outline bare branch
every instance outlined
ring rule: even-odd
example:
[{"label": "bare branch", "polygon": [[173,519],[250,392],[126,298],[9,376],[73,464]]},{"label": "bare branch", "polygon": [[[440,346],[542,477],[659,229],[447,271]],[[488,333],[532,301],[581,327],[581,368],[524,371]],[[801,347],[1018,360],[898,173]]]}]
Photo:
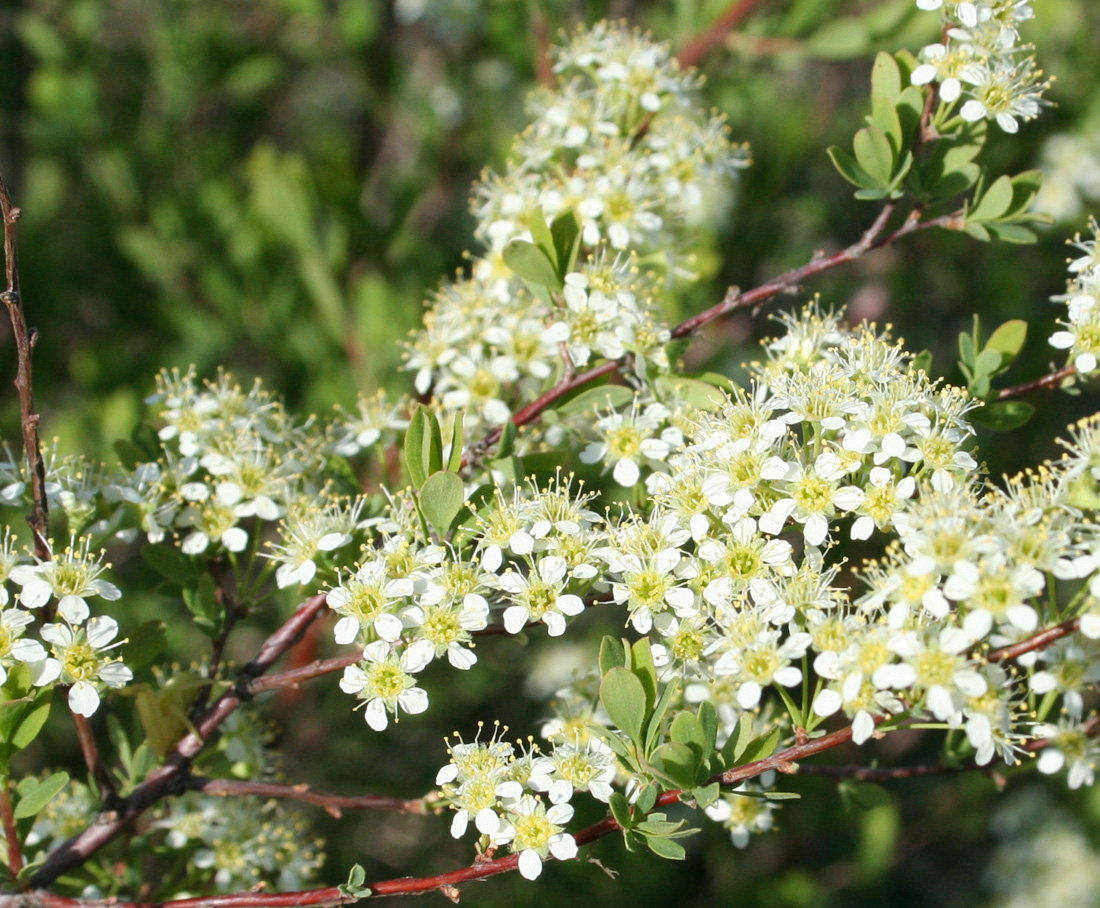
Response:
[{"label": "bare branch", "polygon": [[407,799],[389,796],[369,794],[356,796],[347,796],[315,791],[306,784],[269,783],[248,781],[189,777],[185,786],[189,790],[200,791],[209,795],[232,797],[243,795],[271,798],[294,800],[323,807],[329,814],[338,817],[343,810],[379,810],[421,814],[428,814],[427,798]]},{"label": "bare branch", "polygon": [[9,313],[17,352],[17,373],[14,384],[19,394],[24,451],[28,461],[32,494],[32,511],[27,520],[33,534],[35,555],[42,561],[50,560],[50,549],[48,543],[48,506],[45,490],[45,469],[38,436],[39,415],[34,411],[31,360],[34,343],[33,332],[28,332],[24,316],[20,293],[17,263],[16,226],[22,210],[14,206],[2,176],[0,174],[0,215],[3,221],[6,289],[0,295]]}]

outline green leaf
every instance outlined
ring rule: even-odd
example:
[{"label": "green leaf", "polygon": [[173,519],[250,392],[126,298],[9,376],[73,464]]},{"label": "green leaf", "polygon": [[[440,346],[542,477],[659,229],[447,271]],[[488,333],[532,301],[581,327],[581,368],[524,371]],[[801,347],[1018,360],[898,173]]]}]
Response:
[{"label": "green leaf", "polygon": [[684,860],[686,856],[686,850],[680,843],[672,839],[661,837],[647,837],[645,841],[647,846],[653,853],[662,858],[670,860]]},{"label": "green leaf", "polygon": [[675,786],[684,789],[693,787],[698,780],[699,756],[695,750],[686,744],[670,741],[659,746],[648,758],[651,764],[671,780]]},{"label": "green leaf", "polygon": [[633,401],[635,394],[633,390],[621,385],[604,385],[587,389],[576,395],[554,409],[561,417],[568,417],[584,415],[590,415],[597,409],[619,409],[629,404]]},{"label": "green leaf", "polygon": [[704,809],[717,801],[720,794],[720,783],[714,782],[708,785],[691,790],[691,796],[700,809]]},{"label": "green leaf", "polygon": [[896,110],[902,128],[903,144],[908,147],[920,124],[924,106],[924,96],[921,90],[915,86],[908,86],[895,101]]},{"label": "green leaf", "polygon": [[967,222],[995,221],[1007,212],[1013,200],[1014,191],[1011,179],[1006,176],[1000,176],[988,189],[977,203],[966,215]]},{"label": "green leaf", "polygon": [[1016,175],[1011,178],[1013,189],[1013,198],[1006,215],[1013,216],[1024,212],[1029,209],[1034,198],[1042,186],[1043,178],[1042,172],[1037,170],[1029,170]]},{"label": "green leaf", "polygon": [[420,488],[426,480],[429,474],[425,466],[425,453],[428,443],[429,431],[429,423],[435,419],[425,406],[419,405],[412,415],[406,433],[404,443],[404,456],[406,467],[412,483],[416,488]]},{"label": "green leaf", "polygon": [[977,356],[974,338],[966,332],[961,332],[958,339],[960,362],[973,372]]},{"label": "green leaf", "polygon": [[345,897],[355,899],[362,899],[367,898],[372,894],[372,890],[364,884],[366,876],[365,871],[359,864],[354,864],[350,871],[347,881],[338,887],[339,892]]},{"label": "green leaf", "polygon": [[913,370],[929,374],[930,372],[933,356],[930,350],[925,349],[913,357],[911,364]]},{"label": "green leaf", "polygon": [[982,400],[987,400],[991,392],[991,382],[989,374],[977,374],[970,382],[968,386],[968,390],[972,397]]},{"label": "green leaf", "polygon": [[868,126],[858,131],[852,141],[856,160],[860,166],[874,180],[874,185],[867,188],[883,188],[889,185],[894,171],[895,154],[885,133],[875,126]]},{"label": "green leaf", "polygon": [[653,711],[657,698],[657,676],[652,654],[651,646],[647,638],[643,637],[634,643],[631,649],[631,670],[639,679],[642,683],[646,694],[646,714],[649,715]]},{"label": "green leaf", "polygon": [[1020,224],[1013,224],[1000,223],[989,225],[988,231],[998,239],[1010,243],[1024,245],[1037,242],[1038,237],[1034,231]]},{"label": "green leaf", "polygon": [[616,667],[625,667],[625,656],[623,643],[618,639],[607,635],[602,638],[599,653],[599,666],[601,675],[606,674],[609,669]]},{"label": "green leaf", "polygon": [[877,182],[862,168],[850,154],[838,146],[833,146],[826,150],[834,166],[843,178],[857,187],[868,188],[875,186]]},{"label": "green leaf", "polygon": [[635,768],[637,764],[632,750],[619,732],[593,724],[589,724],[590,730],[606,743],[625,764]]},{"label": "green leaf", "polygon": [[554,264],[543,250],[534,244],[523,240],[512,240],[503,248],[502,255],[504,263],[519,277],[530,284],[544,287],[557,291],[562,289],[563,285]]},{"label": "green leaf", "polygon": [[963,230],[970,236],[982,242],[989,242],[991,238],[991,234],[983,225],[974,223],[967,223]]},{"label": "green leaf", "polygon": [[898,64],[892,55],[881,50],[876,56],[872,69],[871,80],[871,95],[873,103],[883,100],[893,104],[901,93],[902,87],[901,73]]},{"label": "green leaf", "polygon": [[656,803],[659,793],[658,785],[650,784],[641,790],[635,805],[638,812],[643,815],[648,814],[652,810]]},{"label": "green leaf", "polygon": [[723,747],[721,753],[724,768],[729,768],[738,764],[739,759],[752,739],[753,719],[749,714],[740,716]]},{"label": "green leaf", "polygon": [[974,364],[975,377],[992,376],[997,373],[1001,366],[1003,358],[1001,353],[987,346],[978,356]]},{"label": "green leaf", "polygon": [[556,217],[550,227],[555,251],[558,271],[562,278],[567,274],[574,270],[581,243],[581,222],[574,209],[569,209]]},{"label": "green leaf", "polygon": [[703,411],[714,411],[729,403],[729,396],[720,388],[709,382],[674,374],[658,376],[654,382],[663,398],[671,397],[687,403]]},{"label": "green leaf", "polygon": [[195,625],[205,634],[212,637],[219,633],[224,616],[224,607],[218,599],[215,581],[209,574],[204,574],[196,581],[190,581],[183,587],[182,596],[185,604],[195,619]]},{"label": "green leaf", "polygon": [[166,624],[162,621],[150,620],[141,624],[131,633],[123,648],[123,658],[126,666],[135,672],[151,663],[160,656],[167,646]]},{"label": "green leaf", "polygon": [[695,830],[684,830],[685,820],[673,821],[668,820],[665,813],[652,813],[644,820],[636,825],[635,829],[647,836],[666,837],[681,837],[692,834]]},{"label": "green leaf", "polygon": [[995,330],[985,345],[986,350],[995,350],[1001,354],[1002,359],[1001,364],[1002,370],[1007,367],[1015,360],[1026,341],[1028,325],[1025,321],[1016,319],[1004,323]]},{"label": "green leaf", "polygon": [[546,221],[544,213],[541,208],[535,208],[531,213],[528,219],[528,226],[531,232],[534,244],[549,260],[556,272],[559,268],[559,262],[551,230]]},{"label": "green leaf", "polygon": [[996,431],[1008,431],[1024,425],[1033,415],[1036,407],[1024,401],[1009,400],[989,404],[985,407],[971,412],[968,417],[976,422]]},{"label": "green leaf", "polygon": [[902,126],[898,113],[893,103],[885,99],[879,99],[874,102],[871,120],[872,124],[885,134],[889,141],[895,157],[900,154],[904,146]]},{"label": "green leaf", "polygon": [[718,717],[714,705],[709,701],[703,701],[699,708],[698,717],[703,730],[704,740],[703,758],[708,761],[715,751],[718,726]]},{"label": "green leaf", "polygon": [[611,721],[629,737],[636,744],[640,745],[643,726],[646,714],[646,693],[642,683],[633,673],[624,668],[613,667],[603,677],[600,687],[600,700]]},{"label": "green leaf", "polygon": [[609,807],[613,817],[620,827],[625,830],[630,828],[633,821],[630,805],[626,797],[618,791],[613,791],[609,800]]},{"label": "green leaf", "polygon": [[19,799],[13,813],[16,820],[35,816],[61,791],[65,788],[69,781],[69,775],[64,772],[56,772],[39,781],[32,777],[25,778],[17,788]]},{"label": "green leaf", "polygon": [[661,732],[665,716],[673,701],[679,693],[680,685],[678,679],[672,679],[666,685],[661,695],[653,709],[648,721],[644,746],[644,752],[648,754],[654,749]]},{"label": "green leaf", "polygon": [[496,458],[504,458],[508,457],[513,453],[518,430],[517,426],[512,420],[508,420],[503,426],[497,446]]},{"label": "green leaf", "polygon": [[464,485],[461,479],[456,473],[441,471],[431,474],[420,489],[419,496],[420,507],[425,519],[441,538],[446,536],[465,502]]},{"label": "green leaf", "polygon": [[461,466],[464,447],[464,412],[460,410],[455,415],[450,445],[451,445],[448,461],[447,470],[452,473],[457,473]]},{"label": "green leaf", "polygon": [[739,759],[738,765],[749,764],[766,758],[774,752],[780,740],[780,730],[777,726],[772,731],[753,740],[746,746]]},{"label": "green leaf", "polygon": [[687,711],[682,711],[676,715],[671,724],[669,734],[672,741],[687,746],[693,750],[700,759],[706,754],[706,736],[701,721],[693,714]]},{"label": "green leaf", "polygon": [[766,791],[762,793],[765,800],[774,801],[793,800],[800,799],[801,795],[796,792],[774,791]]},{"label": "green leaf", "polygon": [[0,704],[0,741],[11,744],[16,751],[24,749],[33,742],[47,721],[52,704],[52,687],[39,688],[32,694]]},{"label": "green leaf", "polygon": [[442,452],[443,448],[441,428],[435,414],[423,407],[428,417],[427,426],[427,443],[422,452],[423,457],[422,464],[425,472],[429,477],[443,469]]},{"label": "green leaf", "polygon": [[177,584],[182,585],[198,576],[198,570],[194,561],[172,546],[165,544],[148,544],[143,546],[141,552],[143,560],[160,575]]}]

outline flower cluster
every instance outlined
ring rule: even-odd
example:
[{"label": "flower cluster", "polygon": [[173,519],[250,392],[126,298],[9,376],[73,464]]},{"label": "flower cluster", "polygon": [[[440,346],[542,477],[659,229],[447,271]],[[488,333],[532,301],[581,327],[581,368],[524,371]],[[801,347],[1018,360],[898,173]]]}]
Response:
[{"label": "flower cluster", "polygon": [[577,854],[576,841],[562,828],[574,815],[570,800],[575,791],[587,792],[604,803],[610,798],[616,766],[610,751],[595,739],[556,745],[550,755],[544,755],[532,740],[516,747],[498,736],[507,731],[497,725],[490,740],[482,743],[479,735],[473,742],[452,744],[449,748],[450,762],[437,773],[436,783],[442,787],[442,794],[455,812],[450,831],[456,839],[465,833],[471,821],[487,847],[507,847],[519,856],[519,870],[526,879],[534,879],[540,875],[543,861],[551,856],[559,860],[569,860]]},{"label": "flower cluster", "polygon": [[920,53],[921,64],[912,72],[912,83],[918,85],[938,83],[940,101],[952,108],[962,99],[959,115],[968,123],[992,118],[1007,133],[1017,133],[1019,120],[1030,120],[1037,116],[1044,102],[1042,96],[1050,83],[1036,67],[1031,46],[1019,44],[1019,25],[1034,16],[1029,0],[917,0],[917,6],[924,10],[940,10],[946,36],[944,42],[927,45]]},{"label": "flower cluster", "polygon": [[1067,320],[1059,322],[1063,330],[1056,331],[1050,338],[1050,344],[1056,348],[1068,350],[1069,362],[1081,377],[1086,377],[1097,371],[1100,354],[1100,249],[1100,227],[1094,219],[1091,223],[1092,238],[1083,240],[1079,235],[1073,242],[1081,254],[1070,261],[1066,293],[1053,298],[1056,302],[1064,302],[1067,308]]},{"label": "flower cluster", "polygon": [[[747,163],[745,151],[730,144],[722,119],[706,116],[696,98],[700,77],[680,69],[668,49],[641,34],[605,23],[579,32],[559,51],[555,69],[559,84],[538,94],[530,107],[535,120],[518,140],[508,168],[502,174],[488,174],[474,192],[473,208],[487,252],[472,263],[470,275],[441,289],[408,349],[407,367],[416,373],[416,391],[435,398],[447,414],[463,409],[470,432],[499,425],[565,371],[587,365],[594,359],[630,356],[641,375],[650,366],[666,370],[669,333],[653,300],[656,274],[684,278],[678,256],[690,229],[697,231],[710,200],[724,195],[715,191],[733,171]],[[573,211],[580,222],[582,253],[559,294],[539,293],[523,283],[504,263],[503,250],[511,240],[531,240],[534,223]]]}]

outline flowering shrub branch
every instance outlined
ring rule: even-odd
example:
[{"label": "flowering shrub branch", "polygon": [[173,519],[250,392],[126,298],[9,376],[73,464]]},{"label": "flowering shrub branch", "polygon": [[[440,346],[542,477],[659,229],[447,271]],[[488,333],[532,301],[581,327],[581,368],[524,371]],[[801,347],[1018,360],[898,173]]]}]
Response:
[{"label": "flowering shrub branch", "polygon": [[[460,884],[517,869],[526,880],[614,832],[629,850],[683,860],[689,808],[725,828],[736,847],[771,829],[783,778],[820,753],[917,727],[945,731],[945,764],[985,771],[1035,753],[1040,774],[1065,774],[1070,789],[1092,784],[1100,755],[1092,706],[1100,673],[1100,421],[1087,418],[1071,428],[1065,456],[994,485],[982,477],[974,446],[975,424],[1013,429],[1034,412],[1015,396],[1086,380],[1100,368],[1098,228],[1069,267],[1066,320],[1050,339],[1071,364],[1025,384],[995,388],[1025,345],[1027,324],[1010,321],[983,338],[979,322],[958,340],[963,388],[934,377],[930,362],[873,325],[852,325],[817,301],[783,314],[744,383],[683,371],[680,343],[731,311],[751,308],[912,234],[939,226],[983,241],[1030,242],[1037,173],[1002,174],[979,162],[991,122],[1010,135],[1041,111],[1046,85],[1017,29],[1031,14],[1024,0],[917,0],[942,17],[943,42],[875,59],[867,124],[829,156],[858,198],[882,205],[859,240],[671,325],[665,317],[713,235],[749,153],[698,99],[703,80],[645,34],[607,23],[576,31],[556,52],[504,170],[485,174],[472,196],[481,254],[439,290],[406,351],[415,395],[360,397],[355,411],[299,420],[262,387],[165,370],[149,400],[150,422],[118,445],[118,469],[42,451],[30,394],[30,347],[18,301],[13,208],[1,181],[9,305],[15,331],[27,465],[3,464],[2,504],[31,508],[29,547],[8,527],[0,545],[0,769],[35,740],[49,716],[53,688],[64,686],[91,786],[62,772],[27,777],[0,798],[11,886],[0,907],[326,905],[437,890],[456,898]],[[284,780],[253,698],[333,674],[366,735],[382,734],[432,708],[428,666],[475,673],[487,637],[562,636],[593,606],[621,615],[627,638],[606,637],[587,670],[558,691],[540,735],[512,743],[498,722],[452,736],[428,797],[341,796]],[[372,882],[357,864],[343,885],[309,888],[324,856],[293,804],[448,815],[451,837],[475,836],[476,860],[450,873]],[[163,622],[124,626],[100,609],[124,597],[105,555],[141,541],[143,560],[208,647],[193,667],[169,667]],[[164,862],[157,882],[133,879],[105,894],[105,848],[126,836]],[[295,601],[296,607],[239,670],[226,659],[238,630]],[[132,730],[114,723],[110,756],[100,752],[88,720],[124,692],[134,699]],[[304,638],[324,626],[348,653],[270,670]],[[696,60],[754,7],[740,1],[683,54]],[[574,797],[604,804],[605,818],[573,833]],[[885,780],[948,770],[856,768],[832,773]],[[401,475],[386,488],[360,478]],[[69,879],[90,874],[75,899]]]}]

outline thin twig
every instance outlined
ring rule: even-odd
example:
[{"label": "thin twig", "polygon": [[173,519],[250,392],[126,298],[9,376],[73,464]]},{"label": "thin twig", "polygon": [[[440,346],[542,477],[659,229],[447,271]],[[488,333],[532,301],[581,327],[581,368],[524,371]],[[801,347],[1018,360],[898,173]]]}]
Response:
[{"label": "thin twig", "polygon": [[[34,552],[40,563],[51,560],[52,554],[48,540],[48,502],[45,490],[45,467],[38,435],[40,417],[33,408],[32,353],[36,338],[34,331],[28,331],[24,315],[19,284],[16,227],[22,210],[14,206],[4,180],[0,174],[0,215],[3,221],[3,241],[6,288],[0,295],[9,313],[17,352],[17,376],[14,382],[19,394],[24,452],[28,464],[32,494],[32,511],[26,518],[34,539]],[[113,803],[115,792],[113,782],[100,757],[89,725],[84,717],[73,713],[79,743],[89,772],[99,785],[106,804]]]},{"label": "thin twig", "polygon": [[[306,908],[343,904],[354,900],[341,892],[339,887],[324,887],[312,890],[269,894],[252,891],[157,903],[70,899],[43,892],[31,892],[13,896],[0,896],[0,908]],[[480,860],[469,866],[445,873],[421,878],[404,877],[368,883],[372,896],[405,895],[440,890],[448,891],[461,884],[515,870],[518,866],[519,854],[510,854],[493,860]],[[787,748],[768,757],[715,776],[710,780],[725,785],[734,785],[776,768],[792,766],[796,761],[848,742],[852,734],[851,727]],[[608,816],[574,835],[577,845],[584,846],[611,834],[620,828],[612,816]],[[657,800],[657,806],[668,806],[680,801],[685,792],[674,790],[664,792]],[[40,870],[31,885],[40,886],[38,879],[44,873]]]},{"label": "thin twig", "polygon": [[749,15],[761,0],[735,0],[704,32],[688,41],[676,56],[684,68],[695,66],[713,49],[722,43],[728,34]]},{"label": "thin twig", "polygon": [[73,712],[72,716],[82,754],[90,776],[94,779],[100,791],[101,798],[108,809],[112,808],[117,799],[117,795],[114,782],[100,756],[90,723],[86,717]]},{"label": "thin twig", "polygon": [[13,879],[17,877],[24,865],[20,842],[13,811],[8,780],[4,779],[0,781],[0,822],[2,822],[7,853],[6,862],[9,873]]},{"label": "thin twig", "polygon": [[362,657],[362,650],[356,650],[355,652],[324,660],[319,660],[301,667],[274,674],[256,678],[247,685],[247,692],[253,696],[263,692],[296,686],[312,679],[343,670],[348,666],[358,663]]},{"label": "thin twig", "polygon": [[1076,368],[1070,364],[1062,368],[1036,379],[1003,389],[998,392],[997,400],[1009,399],[1036,390],[1047,390],[1057,388],[1064,380],[1077,374]]},{"label": "thin twig", "polygon": [[548,18],[544,10],[536,4],[531,4],[530,30],[534,59],[535,72],[538,83],[545,88],[554,88],[556,81],[553,67],[552,52],[552,42]]},{"label": "thin twig", "polygon": [[[670,332],[673,338],[684,337],[738,309],[756,307],[776,295],[794,289],[810,277],[854,261],[870,251],[890,244],[910,234],[936,227],[958,229],[961,222],[959,212],[923,221],[918,220],[919,214],[915,212],[898,228],[889,234],[880,235],[894,210],[894,203],[888,203],[858,241],[845,249],[832,255],[817,255],[806,264],[790,270],[751,291],[743,292],[737,287],[731,287],[720,303],[680,323]],[[561,398],[598,379],[617,372],[624,364],[626,358],[608,361],[560,382],[514,414],[511,421],[518,427],[531,423]],[[464,463],[476,461],[499,440],[503,429],[498,428],[491,431],[469,451]]]},{"label": "thin twig", "polygon": [[1027,653],[1046,648],[1059,639],[1079,630],[1080,618],[1074,618],[1057,625],[1042,630],[1026,639],[1010,645],[993,650],[985,657],[991,662],[1000,662],[1013,660]]},{"label": "thin twig", "polygon": [[838,778],[849,778],[861,781],[883,782],[950,774],[976,770],[990,770],[990,767],[980,767],[973,765],[924,765],[905,767],[867,767],[855,765],[833,766],[810,764],[799,766],[799,774],[824,776]]},{"label": "thin twig", "polygon": [[31,360],[35,337],[34,332],[27,329],[20,293],[17,260],[16,225],[22,210],[14,206],[2,176],[0,174],[0,212],[3,222],[6,289],[0,294],[10,316],[17,353],[17,374],[14,384],[19,394],[24,451],[28,462],[32,495],[32,511],[27,520],[33,534],[35,555],[42,561],[50,560],[50,551],[48,540],[48,505],[45,490],[45,469],[38,436],[39,415],[34,411]]},{"label": "thin twig", "polygon": [[342,810],[353,809],[380,810],[419,814],[429,814],[425,798],[409,799],[373,794],[347,796],[315,791],[305,784],[268,783],[248,781],[189,777],[185,788],[211,795],[233,797],[244,795],[300,801],[322,807],[331,815],[338,817]]}]

